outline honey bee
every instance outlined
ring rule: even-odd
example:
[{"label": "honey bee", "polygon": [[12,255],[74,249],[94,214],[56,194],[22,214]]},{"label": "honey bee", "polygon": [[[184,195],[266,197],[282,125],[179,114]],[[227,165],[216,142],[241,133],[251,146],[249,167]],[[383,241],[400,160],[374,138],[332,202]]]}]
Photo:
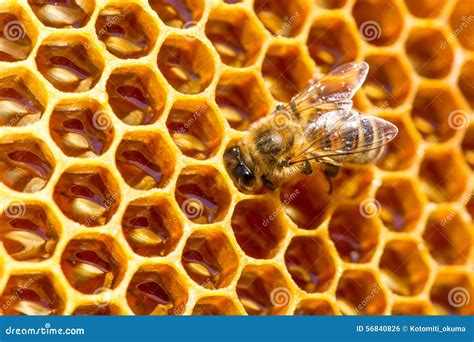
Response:
[{"label": "honey bee", "polygon": [[352,98],[368,76],[369,65],[364,62],[351,62],[334,69],[321,79],[312,82],[305,90],[298,94],[286,105],[278,105],[272,114],[253,123],[243,138],[228,148],[224,155],[225,166],[239,190],[248,193],[254,192],[263,186],[274,191],[280,184],[296,174],[312,174],[314,165],[321,167],[328,181],[331,193],[332,189],[331,178],[335,176],[340,166],[347,164],[366,164],[374,162],[384,153],[386,145],[399,133],[397,127],[388,121],[375,117],[363,115],[352,108]]}]

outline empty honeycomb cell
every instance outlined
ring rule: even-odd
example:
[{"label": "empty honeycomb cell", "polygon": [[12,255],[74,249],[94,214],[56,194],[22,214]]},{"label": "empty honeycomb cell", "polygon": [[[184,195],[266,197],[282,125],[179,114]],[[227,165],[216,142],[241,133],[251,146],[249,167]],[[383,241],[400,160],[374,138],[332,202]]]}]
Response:
[{"label": "empty honeycomb cell", "polygon": [[340,279],[336,293],[337,304],[341,312],[345,315],[363,314],[364,315],[379,315],[383,313],[387,304],[386,295],[384,291],[371,271],[365,270],[345,270]]},{"label": "empty honeycomb cell", "polygon": [[174,171],[176,160],[170,148],[160,134],[149,132],[141,132],[137,131],[126,134],[118,146],[115,159],[117,167],[124,180],[129,186],[139,190],[148,190],[154,188],[162,188],[167,185]]},{"label": "empty honeycomb cell", "polygon": [[177,28],[181,28],[185,29],[196,25],[203,15],[205,4],[205,0],[149,0],[149,3],[152,8],[166,25]]},{"label": "empty honeycomb cell", "polygon": [[425,202],[418,192],[417,185],[407,178],[389,178],[383,180],[381,185],[378,189],[375,197],[380,205],[380,218],[386,227],[393,231],[400,232],[404,232],[413,231],[416,227],[424,209]]},{"label": "empty honeycomb cell", "polygon": [[285,253],[285,261],[286,267],[296,284],[302,289],[309,293],[326,291],[330,286],[336,273],[336,267],[327,245],[321,238],[306,236],[294,237]]},{"label": "empty honeycomb cell", "polygon": [[148,125],[156,122],[163,112],[166,100],[165,91],[162,85],[158,81],[153,71],[147,67],[143,66],[134,66],[132,67],[120,67],[114,70],[107,81],[106,88],[109,104],[117,117],[127,124],[132,125]]},{"label": "empty honeycomb cell", "polygon": [[474,169],[474,122],[473,124],[469,126],[465,132],[461,147],[462,148],[465,160],[471,168],[472,169]]},{"label": "empty honeycomb cell", "polygon": [[474,303],[472,300],[474,293],[472,281],[472,276],[470,280],[470,274],[466,274],[459,272],[446,270],[444,271],[440,271],[436,276],[434,283],[431,288],[430,294],[430,298],[435,308],[435,314],[442,315],[452,314],[461,315],[472,315],[474,312]]},{"label": "empty honeycomb cell", "polygon": [[303,90],[308,86],[308,82],[312,77],[312,71],[307,59],[303,54],[299,46],[294,44],[283,44],[275,43],[268,48],[262,67],[262,73],[266,86],[270,91],[273,97],[278,101],[285,102],[289,102],[293,96]]},{"label": "empty honeycomb cell", "polygon": [[426,152],[421,164],[419,174],[422,189],[430,201],[438,203],[443,202],[450,202],[458,200],[466,188],[468,180],[468,172],[467,168],[463,162],[463,158],[457,151],[447,150],[431,150]]},{"label": "empty honeycomb cell", "polygon": [[99,40],[103,42],[110,53],[120,58],[126,59],[143,57],[149,53],[155,44],[158,31],[154,24],[152,17],[137,4],[132,3],[126,4],[116,4],[109,5],[101,10],[95,24],[96,34]]},{"label": "empty honeycomb cell", "polygon": [[421,18],[432,18],[436,17],[440,15],[447,1],[441,0],[405,0],[405,3],[410,12],[414,15]]},{"label": "empty honeycomb cell", "polygon": [[297,306],[295,310],[294,315],[305,315],[303,316],[312,315],[336,315],[336,311],[334,307],[328,300],[324,299],[308,299],[300,301]]},{"label": "empty honeycomb cell", "polygon": [[214,289],[227,287],[232,281],[237,271],[238,265],[238,257],[227,237],[222,231],[214,229],[211,231],[202,230],[193,232],[186,242],[181,259],[182,264],[189,276],[199,285],[209,289]]},{"label": "empty honeycomb cell", "polygon": [[150,264],[141,267],[133,276],[127,289],[126,298],[129,306],[136,315],[182,315],[188,300],[188,295],[186,287],[181,275],[171,266],[163,264]]},{"label": "empty honeycomb cell", "polygon": [[240,313],[235,303],[230,298],[223,296],[207,296],[199,299],[193,309],[192,315],[239,315]]},{"label": "empty honeycomb cell", "polygon": [[151,197],[149,198],[143,198],[132,201],[127,207],[122,219],[122,227],[124,235],[133,251],[138,254],[145,257],[162,256],[167,255],[173,251],[181,238],[183,231],[183,225],[176,210],[168,199]]},{"label": "empty honeycomb cell", "polygon": [[266,115],[270,110],[270,102],[265,92],[264,84],[253,74],[247,73],[235,73],[224,73],[219,80],[216,89],[215,99],[222,114],[233,129],[240,130],[244,130],[248,129],[249,125]]},{"label": "empty honeycomb cell", "polygon": [[347,2],[347,0],[316,0],[316,4],[321,7],[327,9],[334,9],[341,8],[345,6]]},{"label": "empty honeycomb cell", "polygon": [[366,82],[364,83],[363,88],[367,97],[373,105],[383,108],[391,107],[393,108],[402,104],[406,99],[412,87],[412,81],[409,73],[404,65],[398,56],[386,55],[374,55],[366,56],[366,61],[370,67]]},{"label": "empty honeycomb cell", "polygon": [[394,315],[429,315],[431,312],[428,302],[417,300],[418,301],[409,300],[411,301],[403,300],[398,300],[393,304],[391,314]]},{"label": "empty honeycomb cell", "polygon": [[0,107],[2,108],[0,112],[0,126],[16,127],[23,126],[36,122],[42,117],[47,101],[47,95],[41,84],[31,72],[24,69],[4,70],[0,76]]},{"label": "empty honeycomb cell", "polygon": [[32,202],[12,201],[3,211],[0,217],[0,238],[6,251],[13,259],[21,261],[39,261],[50,258],[54,252],[61,232],[61,225],[55,215],[49,207],[42,203],[38,202]]},{"label": "empty honeycomb cell", "polygon": [[289,306],[293,300],[293,295],[282,273],[275,266],[269,265],[246,265],[243,270],[237,284],[237,294],[241,303],[246,311],[250,315],[279,315],[286,314]]},{"label": "empty honeycomb cell", "polygon": [[221,143],[222,138],[223,126],[219,119],[219,114],[206,101],[198,100],[177,100],[174,104],[168,116],[166,124],[169,131],[174,142],[184,155],[200,160],[207,159],[214,156]]},{"label": "empty honeycomb cell", "polygon": [[185,216],[190,220],[199,224],[204,224],[217,222],[222,220],[226,215],[230,205],[231,197],[230,193],[224,178],[215,168],[208,166],[190,166],[183,169],[177,181],[175,191],[175,195],[177,202]]},{"label": "empty honeycomb cell", "polygon": [[66,278],[72,287],[83,293],[97,295],[104,291],[114,289],[120,282],[127,267],[126,258],[117,243],[109,236],[98,234],[90,234],[76,237],[69,242],[62,253],[61,260],[61,268]]},{"label": "empty honeycomb cell", "polygon": [[469,60],[463,65],[459,76],[458,83],[459,88],[464,96],[464,97],[469,104],[474,110],[474,58],[473,60]]},{"label": "empty honeycomb cell", "polygon": [[36,41],[36,33],[29,17],[23,10],[21,7],[12,6],[6,8],[0,7],[0,61],[9,62],[14,62],[24,60],[28,57]]},{"label": "empty honeycomb cell", "polygon": [[64,92],[84,92],[93,88],[99,80],[104,67],[104,63],[102,57],[96,50],[92,43],[82,36],[70,34],[53,34],[43,41],[37,52],[35,59],[39,72],[56,88]]},{"label": "empty honeycomb cell", "polygon": [[64,154],[75,157],[94,157],[99,156],[106,152],[112,143],[114,136],[114,130],[111,119],[100,104],[93,100],[88,100],[67,100],[59,103],[54,109],[50,118],[49,127],[51,136],[55,143],[60,147]]},{"label": "empty honeycomb cell", "polygon": [[419,247],[421,245],[414,241],[400,240],[392,240],[385,245],[383,253],[381,257],[379,267],[382,280],[392,292],[404,296],[414,296],[420,294],[423,290],[429,277],[430,269],[420,252]]},{"label": "empty honeycomb cell", "polygon": [[470,254],[474,245],[474,239],[468,224],[459,214],[456,208],[449,206],[444,206],[437,209],[431,213],[427,221],[423,236],[425,243],[434,259],[440,264],[455,265],[465,264],[469,259]]},{"label": "empty honeycomb cell", "polygon": [[259,30],[256,20],[240,9],[233,8],[217,7],[210,13],[205,30],[206,35],[212,43],[219,55],[223,63],[235,67],[244,67],[255,63],[264,40],[263,32]]},{"label": "empty honeycomb cell", "polygon": [[77,307],[73,312],[72,315],[89,315],[100,316],[119,315],[123,314],[121,310],[117,306],[113,304],[106,305],[98,304],[100,305],[92,304],[85,304],[87,305],[82,305]]},{"label": "empty honeycomb cell", "polygon": [[53,198],[59,208],[66,217],[87,227],[94,227],[106,224],[111,218],[118,208],[121,196],[120,188],[113,177],[107,169],[101,166],[82,165],[80,166],[71,166],[61,175],[54,188]]},{"label": "empty honeycomb cell", "polygon": [[454,8],[449,20],[451,28],[453,32],[454,37],[461,43],[463,47],[470,50],[474,50],[474,42],[472,38],[472,27],[469,27],[474,20],[474,4],[470,1],[458,0]]},{"label": "empty honeycomb cell", "polygon": [[49,0],[27,0],[33,12],[42,23],[47,26],[57,28],[80,28],[85,26],[88,22],[95,8],[95,0],[86,1],[78,0],[65,0],[61,1]]},{"label": "empty honeycomb cell", "polygon": [[307,42],[308,49],[311,56],[318,66],[326,73],[333,67],[355,60],[357,56],[359,48],[351,30],[345,20],[336,16],[323,16],[314,20],[310,30]]},{"label": "empty honeycomb cell", "polygon": [[49,274],[37,273],[28,273],[10,276],[3,291],[0,301],[0,312],[4,315],[60,315],[63,313],[65,303],[58,292]]},{"label": "empty honeycomb cell", "polygon": [[383,117],[387,120],[396,125],[398,129],[398,133],[394,140],[386,147],[386,152],[377,163],[380,168],[387,171],[402,171],[407,169],[412,166],[418,157],[418,151],[420,143],[420,139],[415,128],[413,127],[413,123],[409,119],[397,117]]},{"label": "empty honeycomb cell", "polygon": [[12,189],[20,192],[33,193],[41,190],[46,186],[54,170],[55,164],[54,159],[45,142],[39,139],[26,135],[20,135],[16,136],[4,136],[0,142],[0,179],[3,184]]},{"label": "empty honeycomb cell", "polygon": [[447,141],[455,135],[456,131],[460,129],[456,123],[455,118],[457,112],[462,113],[462,106],[457,99],[451,89],[443,86],[430,86],[422,84],[416,94],[413,103],[411,114],[415,126],[425,141],[432,143],[439,143]]},{"label": "empty honeycomb cell", "polygon": [[399,36],[404,25],[404,18],[396,1],[392,0],[373,0],[369,1],[365,0],[357,0],[353,7],[352,14],[359,29],[359,36],[365,41],[378,46],[390,45],[396,41]]},{"label": "empty honeycomb cell", "polygon": [[454,58],[454,53],[449,40],[445,36],[437,27],[414,27],[410,32],[407,40],[405,44],[406,53],[413,67],[420,76],[428,78],[440,79],[446,77],[449,73],[453,64]]},{"label": "empty honeycomb cell", "polygon": [[235,207],[231,223],[234,234],[240,246],[245,253],[251,257],[260,259],[271,258],[279,251],[280,243],[284,238],[287,231],[283,219],[284,207],[275,207],[274,203],[264,199],[250,199],[239,202]]},{"label": "empty honeycomb cell", "polygon": [[254,11],[267,30],[275,36],[282,37],[293,37],[299,34],[305,22],[310,4],[308,0],[287,1],[277,0],[254,0]]},{"label": "empty honeycomb cell", "polygon": [[171,35],[164,42],[158,54],[157,62],[158,66],[162,73],[173,88],[182,93],[189,94],[196,94],[205,90],[211,84],[215,71],[215,64],[207,47],[195,37],[187,35]]},{"label": "empty honeycomb cell", "polygon": [[330,237],[343,261],[354,263],[360,263],[369,262],[379,241],[380,229],[375,221],[376,211],[372,212],[369,207],[371,203],[364,200],[361,205],[349,204],[340,205],[333,214],[330,220],[328,229]]}]

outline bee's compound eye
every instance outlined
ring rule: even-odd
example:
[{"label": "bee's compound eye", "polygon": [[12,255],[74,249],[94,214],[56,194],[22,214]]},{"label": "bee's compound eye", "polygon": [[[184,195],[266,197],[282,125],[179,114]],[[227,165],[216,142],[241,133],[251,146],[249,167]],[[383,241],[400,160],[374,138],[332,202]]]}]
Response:
[{"label": "bee's compound eye", "polygon": [[238,157],[240,156],[240,151],[239,147],[235,146],[230,148],[226,151],[226,155],[227,154],[237,158]]},{"label": "bee's compound eye", "polygon": [[251,187],[255,182],[255,177],[253,173],[243,164],[241,163],[234,168],[233,173],[234,177],[244,186],[247,187]]}]

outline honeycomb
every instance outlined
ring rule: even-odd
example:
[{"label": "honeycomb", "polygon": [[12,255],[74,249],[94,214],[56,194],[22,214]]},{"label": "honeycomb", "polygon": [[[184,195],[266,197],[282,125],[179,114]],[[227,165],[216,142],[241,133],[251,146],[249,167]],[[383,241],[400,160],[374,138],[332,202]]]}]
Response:
[{"label": "honeycomb", "polygon": [[[0,5],[0,190],[0,285],[2,314],[65,315],[233,315],[474,314],[474,197],[474,2],[459,0],[145,0],[119,1],[91,0],[3,0]],[[333,67],[353,60],[366,61],[370,66],[369,78],[355,97],[355,106],[365,113],[385,118],[398,126],[400,133],[377,165],[343,168],[335,179],[331,194],[322,173],[292,178],[276,191],[249,195],[238,192],[223,166],[223,152],[257,120],[271,113],[276,104],[289,101],[316,75],[323,75]]]}]

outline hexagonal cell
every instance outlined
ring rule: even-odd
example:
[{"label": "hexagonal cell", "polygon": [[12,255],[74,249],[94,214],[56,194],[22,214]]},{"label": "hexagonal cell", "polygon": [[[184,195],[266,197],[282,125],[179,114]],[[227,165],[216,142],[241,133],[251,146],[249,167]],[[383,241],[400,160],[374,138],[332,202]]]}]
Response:
[{"label": "hexagonal cell", "polygon": [[386,294],[371,271],[365,270],[347,270],[341,275],[336,293],[337,303],[341,312],[346,315],[381,315],[385,310],[387,304],[386,299]]},{"label": "hexagonal cell", "polygon": [[364,91],[367,97],[373,105],[384,108],[390,107],[394,108],[402,104],[406,99],[411,89],[412,85],[411,77],[406,69],[397,56],[385,55],[371,55],[366,57],[366,61],[370,67],[367,79],[363,86]]},{"label": "hexagonal cell", "polygon": [[387,120],[396,125],[398,129],[398,133],[394,140],[387,146],[385,155],[377,162],[377,166],[386,171],[398,171],[405,170],[412,166],[418,157],[419,139],[415,129],[409,119],[398,117],[383,117]]},{"label": "hexagonal cell", "polygon": [[187,218],[195,223],[202,224],[212,223],[220,221],[226,216],[231,200],[231,195],[224,178],[217,170],[209,166],[190,166],[183,169],[177,181],[175,191],[175,198],[182,211]]},{"label": "hexagonal cell", "polygon": [[454,111],[461,111],[462,106],[456,98],[451,89],[443,86],[430,86],[422,85],[416,93],[412,108],[411,115],[415,126],[425,141],[432,143],[439,143],[444,142],[453,137],[459,128],[453,124],[451,116]]},{"label": "hexagonal cell", "polygon": [[27,125],[36,122],[42,117],[47,100],[47,94],[35,76],[27,70],[23,69],[15,69],[2,72],[0,79],[0,105],[2,109],[0,120],[0,126],[18,127]]},{"label": "hexagonal cell", "polygon": [[282,37],[293,37],[299,34],[305,22],[310,4],[307,0],[300,0],[288,2],[280,0],[276,1],[266,0],[254,0],[254,10],[260,20],[269,32],[275,36]]},{"label": "hexagonal cell", "polygon": [[405,3],[410,12],[415,16],[422,18],[432,18],[436,17],[440,15],[446,3],[444,0],[405,0]]},{"label": "hexagonal cell", "polygon": [[350,29],[344,19],[338,17],[324,16],[315,19],[311,27],[308,38],[307,43],[310,55],[323,72],[327,73],[333,68],[356,59],[358,50],[358,46]]},{"label": "hexagonal cell", "polygon": [[474,50],[474,42],[472,38],[472,29],[467,27],[471,24],[474,14],[474,4],[469,1],[458,0],[454,8],[449,21],[452,29],[456,37],[463,47],[470,50]]},{"label": "hexagonal cell", "polygon": [[345,6],[347,2],[347,0],[316,0],[316,4],[321,7],[323,8],[330,9],[334,9],[341,8]]},{"label": "hexagonal cell", "polygon": [[419,194],[416,186],[410,179],[404,178],[389,178],[383,180],[382,185],[378,188],[375,199],[380,203],[380,218],[386,227],[393,231],[400,232],[404,232],[411,231],[415,229],[419,219],[423,212],[425,203]]},{"label": "hexagonal cell", "polygon": [[89,234],[74,238],[68,243],[63,252],[61,258],[61,268],[66,278],[72,287],[83,293],[96,295],[109,289],[114,289],[120,283],[126,270],[127,264],[127,259],[114,239],[109,236],[100,234]]},{"label": "hexagonal cell", "polygon": [[287,182],[282,185],[280,195],[280,199],[285,209],[286,213],[290,218],[299,228],[306,229],[316,229],[325,219],[327,215],[326,211],[329,204],[330,200],[327,190],[328,185],[326,179],[318,173],[308,177],[298,176]]},{"label": "hexagonal cell", "polygon": [[224,116],[231,127],[238,130],[246,130],[250,124],[265,116],[269,112],[270,108],[269,100],[265,94],[265,90],[263,85],[257,77],[253,74],[230,72],[232,73],[224,73],[219,80],[217,85],[215,98],[223,116]]},{"label": "hexagonal cell", "polygon": [[413,67],[419,75],[428,78],[433,78],[438,79],[443,78],[449,74],[454,60],[454,53],[452,48],[449,44],[449,40],[445,36],[438,28],[432,27],[415,27],[410,31],[409,36],[405,44],[405,48],[408,56]]},{"label": "hexagonal cell", "polygon": [[108,150],[113,141],[114,135],[114,129],[112,125],[112,120],[99,103],[94,100],[79,100],[75,99],[62,101],[55,107],[50,118],[49,127],[51,137],[66,155],[76,157],[93,157],[100,156]]},{"label": "hexagonal cell", "polygon": [[155,123],[162,114],[166,101],[165,91],[157,79],[154,72],[146,66],[127,66],[115,69],[110,76],[106,85],[106,89],[110,106],[119,119],[130,125],[147,125]]},{"label": "hexagonal cell", "polygon": [[123,178],[129,186],[139,190],[148,190],[154,188],[162,188],[167,185],[174,171],[176,161],[173,153],[163,138],[159,133],[145,132],[133,132],[125,135],[123,139],[118,146],[115,159],[117,167]]},{"label": "hexagonal cell", "polygon": [[428,302],[417,300],[398,300],[393,304],[391,314],[394,315],[428,315],[431,313],[430,306]]},{"label": "hexagonal cell", "polygon": [[183,154],[189,157],[201,160],[207,159],[213,156],[219,147],[222,139],[223,126],[219,120],[219,115],[206,101],[200,100],[177,100],[174,104],[168,116],[166,124],[173,140]]},{"label": "hexagonal cell", "polygon": [[182,93],[189,94],[196,94],[205,90],[211,84],[215,71],[215,64],[207,47],[195,37],[188,36],[170,35],[164,42],[158,54],[157,62],[160,70],[164,76],[174,89]]},{"label": "hexagonal cell", "polygon": [[431,254],[436,261],[441,264],[456,265],[465,264],[469,259],[470,254],[474,244],[473,236],[468,223],[460,216],[455,208],[448,206],[444,206],[437,209],[431,213],[426,224],[425,230],[423,234],[423,238]]},{"label": "hexagonal cell", "polygon": [[468,127],[464,134],[464,137],[461,146],[464,156],[465,161],[467,162],[471,169],[474,169],[474,123]]},{"label": "hexagonal cell", "polygon": [[256,22],[244,11],[239,8],[221,8],[217,7],[212,11],[206,24],[205,33],[214,46],[221,58],[222,62],[228,65],[236,67],[243,67],[248,66],[254,63],[260,51],[264,39],[263,32],[260,31]]},{"label": "hexagonal cell", "polygon": [[473,82],[474,76],[474,60],[468,60],[462,67],[459,77],[458,81],[458,85],[464,97],[469,104],[474,110],[474,80]]},{"label": "hexagonal cell", "polygon": [[372,44],[379,46],[391,45],[393,43],[398,39],[404,24],[404,18],[396,1],[390,0],[374,0],[370,1],[362,0],[357,0],[353,7],[352,14],[359,29],[359,34],[363,40]]},{"label": "hexagonal cell", "polygon": [[212,230],[202,230],[194,231],[188,239],[184,248],[181,260],[183,266],[190,277],[198,284],[206,288],[211,289],[223,288],[229,285],[235,276],[238,266],[238,256],[227,238],[226,234],[219,230],[214,229]]},{"label": "hexagonal cell", "polygon": [[322,239],[308,236],[301,236],[293,238],[285,253],[285,263],[288,270],[296,284],[302,289],[309,293],[318,292],[324,292],[329,288],[336,273],[336,267],[333,258],[328,250],[328,246]]},{"label": "hexagonal cell", "polygon": [[115,213],[119,205],[121,194],[120,188],[111,174],[105,167],[88,165],[74,166],[69,168],[61,175],[54,188],[53,199],[66,217],[87,227],[94,227],[106,224]]},{"label": "hexagonal cell", "polygon": [[138,254],[145,257],[162,256],[169,254],[173,251],[181,238],[183,231],[183,224],[179,218],[175,209],[168,199],[162,198],[149,197],[135,200],[128,205],[122,219],[122,226],[124,235],[133,251]]},{"label": "hexagonal cell", "polygon": [[194,26],[201,18],[204,12],[205,2],[204,0],[148,0],[151,7],[165,24],[172,27],[185,29]]},{"label": "hexagonal cell", "polygon": [[299,45],[289,44],[274,44],[269,47],[262,65],[262,73],[266,86],[270,91],[273,97],[278,101],[285,102],[289,102],[293,96],[306,88],[313,74],[310,65],[300,49]]},{"label": "hexagonal cell", "polygon": [[85,315],[104,316],[119,315],[123,314],[122,310],[114,304],[105,305],[101,304],[100,305],[94,304],[86,304],[78,306],[73,312],[72,315]]},{"label": "hexagonal cell", "polygon": [[116,3],[107,6],[101,10],[95,24],[96,34],[99,40],[105,43],[106,48],[109,52],[117,57],[126,59],[143,57],[149,53],[155,44],[158,34],[158,30],[155,26],[152,18],[142,7],[135,3],[123,4]]},{"label": "hexagonal cell", "polygon": [[207,296],[199,299],[196,304],[192,311],[192,315],[220,315],[239,315],[241,314],[235,303],[231,299],[227,297],[221,296]]},{"label": "hexagonal cell", "polygon": [[0,8],[0,61],[9,62],[14,62],[24,60],[28,57],[35,43],[37,33],[29,17],[21,7],[12,4],[8,5],[3,5]]},{"label": "hexagonal cell", "polygon": [[43,41],[38,50],[35,60],[39,71],[54,87],[64,92],[83,92],[92,89],[100,79],[104,64],[103,60],[100,54],[90,42],[82,36],[61,33],[63,34],[53,34]]},{"label": "hexagonal cell", "polygon": [[469,274],[446,270],[438,273],[430,292],[430,298],[435,306],[435,314],[442,315],[452,314],[461,315],[472,315],[474,312],[474,303],[472,299],[474,295],[472,280],[469,279]]},{"label": "hexagonal cell", "polygon": [[87,1],[73,0],[59,1],[48,0],[44,1],[40,0],[28,0],[29,5],[39,20],[46,26],[57,28],[80,28],[85,26],[89,21],[95,7],[95,0]]},{"label": "hexagonal cell", "polygon": [[420,167],[419,175],[422,189],[425,193],[429,200],[437,203],[446,202],[457,201],[465,190],[468,182],[468,171],[459,152],[448,150],[427,150]]},{"label": "hexagonal cell", "polygon": [[64,301],[58,293],[53,281],[49,274],[37,273],[27,273],[29,274],[14,275],[10,276],[6,285],[0,298],[0,312],[4,315],[62,315],[65,305]]},{"label": "hexagonal cell", "polygon": [[293,300],[293,296],[287,283],[282,273],[275,267],[271,265],[246,265],[243,270],[237,284],[237,294],[241,303],[246,311],[250,315],[282,315],[286,314],[289,306]]},{"label": "hexagonal cell", "polygon": [[368,203],[364,200],[360,205],[348,204],[340,205],[333,214],[329,223],[329,234],[342,260],[347,262],[356,263],[360,263],[369,262],[379,241],[380,230],[375,221],[374,216],[364,210],[362,203]]},{"label": "hexagonal cell", "polygon": [[394,293],[405,296],[414,296],[420,294],[423,290],[429,277],[430,269],[427,263],[420,253],[418,243],[414,241],[400,240],[391,240],[385,246],[379,265],[382,280]]},{"label": "hexagonal cell", "polygon": [[249,199],[239,202],[235,207],[231,223],[234,234],[242,250],[249,256],[260,259],[272,258],[279,251],[280,243],[285,237],[287,230],[282,215],[283,207],[275,207],[274,203],[268,200],[262,199]]},{"label": "hexagonal cell", "polygon": [[127,289],[126,296],[128,304],[134,313],[138,315],[179,315],[183,314],[188,298],[186,287],[181,275],[171,266],[163,264],[143,265],[133,276]]},{"label": "hexagonal cell", "polygon": [[8,254],[14,259],[20,261],[39,261],[50,258],[54,252],[61,230],[61,225],[50,208],[44,204],[39,202],[31,202],[13,201],[5,208],[0,216],[0,240]]},{"label": "hexagonal cell", "polygon": [[11,189],[22,192],[31,193],[39,191],[45,187],[54,171],[55,163],[54,159],[45,142],[32,136],[24,135],[17,135],[13,136],[5,136],[0,142],[0,178],[2,183]]},{"label": "hexagonal cell", "polygon": [[312,315],[336,315],[336,311],[332,303],[325,299],[307,299],[301,301],[297,306],[295,310],[294,315],[305,315],[303,316]]}]

